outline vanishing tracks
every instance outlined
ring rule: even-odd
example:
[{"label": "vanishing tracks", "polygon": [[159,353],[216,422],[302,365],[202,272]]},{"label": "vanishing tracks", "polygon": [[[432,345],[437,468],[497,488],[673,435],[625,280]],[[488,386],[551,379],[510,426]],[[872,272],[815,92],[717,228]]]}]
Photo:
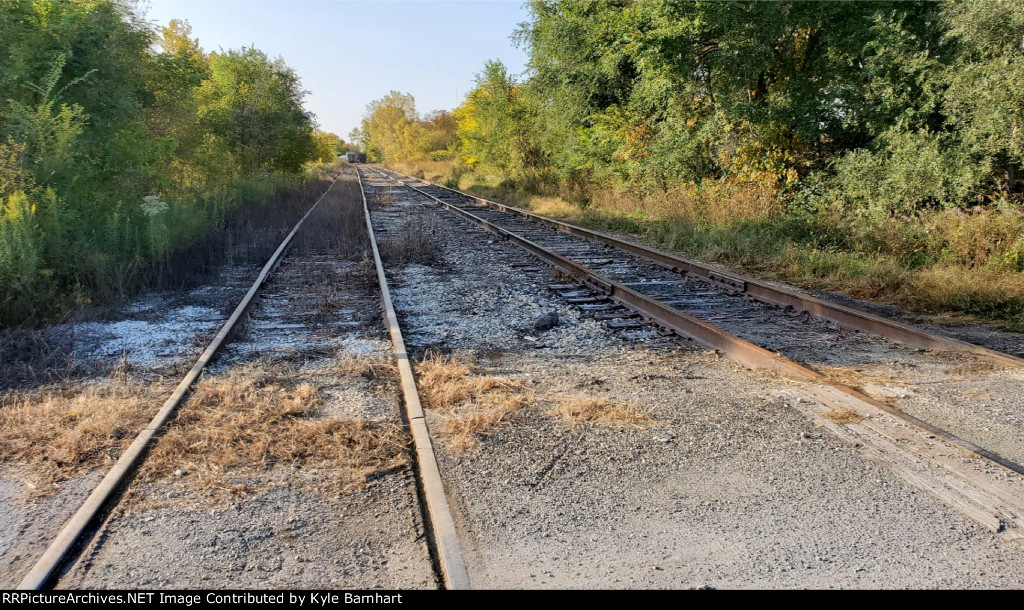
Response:
[{"label": "vanishing tracks", "polygon": [[[862,370],[849,366],[881,367],[906,361],[912,368],[917,361],[950,354],[1014,372],[1024,367],[1024,359],[871,315],[697,263],[471,195],[376,168],[362,168],[361,173],[375,176],[378,187],[409,189],[449,211],[529,251],[564,277],[564,283],[549,285],[572,303],[615,329],[651,324],[665,333],[678,335],[717,351],[748,368],[769,370],[803,383],[803,390],[815,399],[812,406],[794,405],[826,428],[864,450],[866,456],[888,466],[913,485],[929,491],[993,531],[1019,538],[1024,530],[1024,468],[1019,457],[1002,455],[981,436],[967,440],[984,423],[982,415],[954,431],[903,410],[898,402],[849,381],[837,370]],[[1020,429],[1010,448],[1019,449]]]},{"label": "vanishing tracks", "polygon": [[[793,406],[850,443],[862,448],[865,456],[887,466],[912,485],[925,489],[995,532],[1018,538],[1024,530],[1024,469],[1017,458],[1006,456],[842,382],[831,373],[830,365],[859,358],[872,365],[902,350],[956,353],[1014,369],[1024,364],[1021,358],[931,334],[911,326],[879,318],[638,246],[624,241],[448,189],[364,166],[359,170],[361,188],[364,175],[373,175],[377,188],[408,188],[455,214],[517,244],[558,272],[565,281],[549,286],[567,300],[615,329],[652,325],[664,333],[687,338],[750,368],[771,370],[800,382],[800,389],[817,401]],[[166,423],[172,420],[205,367],[211,363],[249,312],[262,286],[281,262],[300,227],[317,206],[319,199],[273,254],[236,310],[157,414],[120,458],[22,581],[20,588],[38,589],[51,585],[63,567],[74,560],[84,538],[94,535],[100,516],[108,513]],[[405,416],[415,455],[415,469],[437,570],[448,588],[468,588],[470,583],[394,307],[390,295],[364,190],[362,203],[380,289],[385,321],[392,339],[405,407]]]},{"label": "vanishing tracks", "polygon": [[[87,541],[95,536],[103,517],[113,509],[161,433],[185,403],[193,386],[209,364],[213,363],[248,317],[264,285],[285,258],[300,229],[336,184],[336,179],[280,244],[233,313],[149,424],[142,430],[63,528],[21,582],[18,589],[41,589],[51,587],[77,560]],[[389,293],[364,195],[362,205],[379,281],[385,323],[391,335],[406,410],[405,420],[412,443],[417,492],[422,502],[424,517],[429,520],[428,542],[435,569],[447,588],[469,588],[468,578],[424,419],[410,365]]]}]

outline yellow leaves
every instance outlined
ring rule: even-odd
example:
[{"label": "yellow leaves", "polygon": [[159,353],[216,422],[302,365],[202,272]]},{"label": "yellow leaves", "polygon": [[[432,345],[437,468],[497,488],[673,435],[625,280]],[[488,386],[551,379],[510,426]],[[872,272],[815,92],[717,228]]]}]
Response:
[{"label": "yellow leaves", "polygon": [[11,224],[20,224],[26,221],[37,212],[35,204],[30,203],[28,197],[24,191],[19,189],[9,195],[6,202],[3,206],[1,218]]},{"label": "yellow leaves", "polygon": [[768,187],[773,187],[783,183],[790,185],[800,181],[800,175],[797,169],[798,161],[793,151],[779,146],[767,146],[758,142],[749,142],[737,146],[729,155],[720,155],[720,162],[725,166],[731,167],[733,171],[732,178],[737,182],[746,182]]}]

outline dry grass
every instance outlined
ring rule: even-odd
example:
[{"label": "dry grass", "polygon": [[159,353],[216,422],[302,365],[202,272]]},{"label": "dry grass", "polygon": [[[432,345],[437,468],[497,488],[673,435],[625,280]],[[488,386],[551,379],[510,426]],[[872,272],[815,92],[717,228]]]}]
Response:
[{"label": "dry grass", "polygon": [[49,387],[23,392],[9,392],[0,397],[0,463],[17,466],[23,473],[22,478],[31,489],[44,494],[54,491],[60,483],[98,468],[110,466],[162,404],[170,390],[170,384],[147,382],[122,377],[121,381],[97,381],[83,387]]},{"label": "dry grass", "polygon": [[[204,379],[197,386],[189,402],[161,438],[139,472],[142,481],[175,480],[193,490],[190,495],[214,504],[262,491],[289,480],[281,466],[316,474],[308,484],[321,492],[340,493],[365,485],[374,475],[403,467],[408,463],[406,432],[396,423],[320,416],[322,401],[315,387],[306,381],[310,371],[272,369],[265,362],[238,367],[224,375]],[[332,372],[364,375],[378,364],[363,360],[369,367],[359,367],[357,360],[344,361]],[[138,488],[132,491],[135,502],[151,506],[155,501]]]},{"label": "dry grass", "polygon": [[1012,312],[1020,316],[1024,313],[1024,274],[998,269],[984,268],[967,271],[960,267],[951,265],[937,265],[917,272],[909,282],[910,289],[903,305],[914,306],[928,312],[963,311],[996,317],[1002,312]]},{"label": "dry grass", "polygon": [[508,422],[511,415],[533,401],[533,394],[514,381],[505,378],[480,374],[474,363],[450,356],[430,352],[415,368],[423,407],[441,412],[442,422],[434,431],[446,437],[447,446],[454,451],[463,451],[478,447],[480,438],[491,434],[494,428]]},{"label": "dry grass", "polygon": [[578,221],[584,218],[586,214],[582,208],[569,202],[562,198],[554,196],[532,196],[528,203],[528,208],[533,212],[540,215],[557,218],[568,221]]},{"label": "dry grass", "polygon": [[551,417],[558,417],[573,425],[585,424],[618,427],[645,427],[655,422],[636,405],[620,403],[601,397],[594,397],[579,393],[538,396],[515,380],[483,374],[478,366],[469,358],[429,353],[416,367],[420,396],[425,408],[437,411],[441,414],[441,423],[433,431],[445,437],[447,447],[455,452],[478,448],[482,438],[493,434],[496,428],[509,423],[514,414],[533,405],[544,403],[554,405],[542,414]]},{"label": "dry grass", "polygon": [[559,416],[573,425],[584,424],[595,424],[608,426],[637,427],[645,427],[655,422],[635,404],[619,403],[603,397],[594,397],[577,394],[569,395],[558,395],[554,397],[555,406],[546,413],[552,416]]},{"label": "dry grass", "polygon": [[419,161],[399,162],[390,162],[384,165],[389,169],[401,173],[433,182],[439,182],[443,180],[452,173],[454,162],[450,160],[440,161],[430,161],[423,160]]},{"label": "dry grass", "polygon": [[391,186],[385,186],[377,189],[372,197],[372,200],[369,202],[371,206],[383,206],[393,204],[395,201],[393,190]]},{"label": "dry grass", "polygon": [[866,218],[841,205],[812,214],[788,210],[782,195],[752,184],[706,182],[701,186],[681,184],[643,195],[601,186],[585,187],[581,194],[559,184],[502,181],[475,174],[462,174],[459,188],[591,228],[633,233],[687,256],[732,266],[748,272],[818,290],[831,290],[924,313],[967,317],[961,320],[950,317],[951,324],[975,323],[981,319],[1002,321],[1005,330],[1024,332],[1024,212],[1015,201],[1001,201],[972,209],[923,210],[910,217]]},{"label": "dry grass", "polygon": [[861,422],[862,418],[857,414],[847,409],[841,409],[843,408],[830,411],[824,415],[834,422],[841,425],[846,424],[856,424]]},{"label": "dry grass", "polygon": [[363,356],[358,354],[342,354],[336,360],[334,364],[317,373],[331,374],[343,377],[354,377],[359,376],[369,380],[397,379],[397,369],[392,361],[380,358]]},{"label": "dry grass", "polygon": [[436,234],[437,228],[433,222],[420,214],[406,222],[398,233],[393,235],[389,233],[379,239],[378,244],[382,258],[389,264],[414,264],[429,265],[437,260],[437,249],[433,241]]},{"label": "dry grass", "polygon": [[[1023,270],[1020,258],[1024,253],[1024,210],[1017,206],[1004,202],[994,208],[977,208],[970,210],[951,209],[922,213],[918,221],[925,229],[929,246],[934,250],[941,250],[944,262],[955,263],[969,267],[993,266],[998,267],[1004,262],[1010,269]],[[900,244],[904,250],[921,245],[916,243]]]},{"label": "dry grass", "polygon": [[777,194],[751,184],[738,184],[710,182],[699,188],[693,185],[679,184],[664,192],[658,191],[643,197],[607,188],[594,193],[591,206],[593,210],[613,215],[624,214],[635,215],[643,218],[669,220],[677,219],[700,224],[725,225],[733,222],[769,219],[777,216],[781,211],[781,201]]}]

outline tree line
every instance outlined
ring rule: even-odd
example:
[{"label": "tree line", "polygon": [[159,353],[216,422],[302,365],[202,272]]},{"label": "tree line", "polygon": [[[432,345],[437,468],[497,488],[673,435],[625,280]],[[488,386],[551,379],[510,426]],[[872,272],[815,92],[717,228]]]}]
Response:
[{"label": "tree line", "polygon": [[[777,195],[790,210],[875,223],[935,210],[1019,209],[1024,187],[1024,3],[1008,1],[723,2],[532,0],[529,19],[514,35],[529,54],[528,70],[521,76],[511,75],[500,62],[487,62],[462,105],[453,111],[455,138],[434,149],[426,141],[397,148],[383,144],[394,118],[417,125],[410,98],[396,93],[371,105],[359,137],[382,160],[435,156],[453,158],[457,169],[491,173],[512,181],[523,178],[617,189],[644,196],[684,187],[697,192],[737,185]],[[1024,238],[992,245],[1001,263],[1024,271]],[[432,133],[429,124],[419,121],[420,133]]]},{"label": "tree line", "polygon": [[308,162],[334,160],[342,143],[335,135],[318,131],[313,116],[303,106],[304,92],[297,74],[282,61],[253,48],[205,53],[186,23],[175,21],[156,31],[122,0],[0,2],[0,267],[0,325],[43,320],[73,305],[119,292],[139,270],[188,245],[217,226],[229,209],[267,194],[300,175]]}]

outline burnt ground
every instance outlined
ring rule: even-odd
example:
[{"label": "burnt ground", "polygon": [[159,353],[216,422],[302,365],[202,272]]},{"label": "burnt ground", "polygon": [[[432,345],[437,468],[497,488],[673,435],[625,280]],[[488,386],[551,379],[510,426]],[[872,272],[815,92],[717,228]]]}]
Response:
[{"label": "burnt ground", "polygon": [[[391,357],[391,344],[381,329],[379,300],[371,266],[367,266],[361,203],[353,174],[348,174],[309,220],[293,249],[267,285],[245,328],[204,376],[170,428],[156,441],[149,457],[71,570],[61,577],[60,588],[434,588],[439,585],[427,549]],[[190,364],[225,313],[205,299],[234,289],[232,269],[226,269],[223,285],[209,285],[187,295],[145,297],[127,308],[122,319],[95,325],[92,358],[114,357],[126,345],[130,375],[168,376]],[[62,482],[59,494],[34,494],[15,480],[3,486],[4,532],[11,537],[3,586],[14,586],[77,504],[106,468],[101,466],[78,479]],[[193,314],[188,326],[176,316]],[[140,317],[150,325],[136,329]]]}]

